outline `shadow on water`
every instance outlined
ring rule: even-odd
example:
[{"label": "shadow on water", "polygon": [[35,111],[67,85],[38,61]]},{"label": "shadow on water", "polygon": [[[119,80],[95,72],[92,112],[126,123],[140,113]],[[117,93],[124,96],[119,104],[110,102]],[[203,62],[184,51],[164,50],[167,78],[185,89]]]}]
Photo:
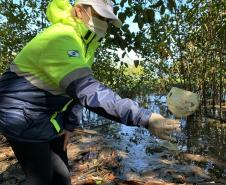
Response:
[{"label": "shadow on water", "polygon": [[[153,138],[145,129],[134,127],[129,127],[124,125],[111,122],[92,113],[88,112],[84,114],[82,126],[96,129],[95,128],[101,132],[114,146],[116,148],[124,155],[122,162],[124,165],[120,172],[123,178],[126,178],[126,174],[133,172],[142,176],[148,176],[163,179],[175,183],[197,183],[201,184],[206,182],[210,183],[226,184],[226,126],[216,121],[205,118],[200,115],[198,115],[180,119],[182,131],[179,135],[176,136],[177,140],[176,144],[171,143]],[[137,102],[143,101],[141,104],[154,112],[160,113],[169,118],[175,118],[167,109],[165,96],[152,95],[147,97],[137,98]],[[112,138],[115,141],[112,143]]]}]

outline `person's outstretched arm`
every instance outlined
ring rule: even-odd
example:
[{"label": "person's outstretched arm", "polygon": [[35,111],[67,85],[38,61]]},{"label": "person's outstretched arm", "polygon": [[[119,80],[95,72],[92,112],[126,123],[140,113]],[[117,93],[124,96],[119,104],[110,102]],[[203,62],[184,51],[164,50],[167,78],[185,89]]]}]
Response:
[{"label": "person's outstretched arm", "polygon": [[135,126],[141,126],[147,128],[153,134],[158,137],[162,139],[166,139],[170,140],[170,133],[175,130],[179,128],[179,122],[175,120],[170,120],[165,118],[159,114],[153,113],[149,110],[143,108],[139,106],[137,102],[127,98],[123,99],[116,93],[109,88],[104,85],[97,80],[91,75],[76,80],[70,83],[66,89],[67,93],[73,98],[77,100],[81,105],[98,114],[109,119],[128,125]]},{"label": "person's outstretched arm", "polygon": [[109,88],[104,85],[97,80],[91,75],[74,81],[69,85],[67,89],[67,93],[73,98],[77,100],[81,105],[98,114],[109,119],[128,125],[140,126],[147,127],[149,118],[150,118],[151,114],[149,110],[139,107],[138,103],[132,100],[127,98],[123,99],[116,93]]},{"label": "person's outstretched arm", "polygon": [[[172,120],[168,120],[158,114],[152,113],[148,110],[140,107],[136,102],[130,99],[123,99],[117,95],[117,94],[94,78],[89,64],[87,64],[82,52],[81,46],[76,41],[71,32],[60,31],[46,46],[43,50],[38,62],[38,68],[41,75],[40,77],[44,83],[48,84],[52,87],[55,87],[61,89],[74,99],[78,101],[81,105],[100,115],[115,121],[129,125],[140,126],[147,128],[155,135],[163,139],[168,139],[169,133],[177,128],[179,124]],[[78,55],[72,57],[69,54],[70,51],[75,51]]]}]

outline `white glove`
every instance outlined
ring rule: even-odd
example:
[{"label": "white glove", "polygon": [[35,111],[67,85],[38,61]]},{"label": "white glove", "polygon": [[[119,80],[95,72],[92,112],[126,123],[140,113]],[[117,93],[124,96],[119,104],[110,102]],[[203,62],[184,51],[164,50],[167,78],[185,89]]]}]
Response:
[{"label": "white glove", "polygon": [[175,139],[170,137],[170,136],[172,133],[173,132],[178,132],[180,131],[179,127],[180,127],[179,121],[178,120],[168,119],[165,118],[159,114],[153,113],[152,114],[150,118],[149,117],[148,130],[157,137],[161,139],[168,140],[176,141],[175,140]]}]

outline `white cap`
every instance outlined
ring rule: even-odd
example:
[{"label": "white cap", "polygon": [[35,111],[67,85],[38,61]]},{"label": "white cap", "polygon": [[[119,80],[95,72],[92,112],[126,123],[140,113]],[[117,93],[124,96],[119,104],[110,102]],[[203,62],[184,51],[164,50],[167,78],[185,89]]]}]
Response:
[{"label": "white cap", "polygon": [[117,27],[120,28],[122,25],[122,23],[120,19],[114,14],[113,9],[113,4],[111,0],[79,0],[75,3],[78,4],[91,5],[96,12],[101,16],[112,20],[112,24]]}]

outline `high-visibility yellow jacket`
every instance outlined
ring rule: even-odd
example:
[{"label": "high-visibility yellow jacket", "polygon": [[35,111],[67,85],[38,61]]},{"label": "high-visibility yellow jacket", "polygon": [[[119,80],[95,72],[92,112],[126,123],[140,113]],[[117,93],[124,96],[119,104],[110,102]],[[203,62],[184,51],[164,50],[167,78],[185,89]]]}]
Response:
[{"label": "high-visibility yellow jacket", "polygon": [[8,70],[4,73],[0,79],[0,131],[7,137],[13,140],[20,141],[39,142],[48,141],[56,137],[60,129],[64,128],[69,130],[73,130],[75,124],[74,119],[67,119],[63,124],[56,126],[56,122],[57,116],[56,112],[61,112],[72,98],[75,104],[79,104],[102,116],[118,122],[124,123],[128,125],[146,126],[150,115],[150,111],[139,107],[137,103],[129,99],[123,99],[110,89],[103,85],[93,77],[91,67],[96,49],[99,44],[99,39],[96,34],[88,30],[84,23],[78,20],[74,20],[70,19],[65,22],[61,22],[54,24],[39,34],[27,44],[17,56]]}]

